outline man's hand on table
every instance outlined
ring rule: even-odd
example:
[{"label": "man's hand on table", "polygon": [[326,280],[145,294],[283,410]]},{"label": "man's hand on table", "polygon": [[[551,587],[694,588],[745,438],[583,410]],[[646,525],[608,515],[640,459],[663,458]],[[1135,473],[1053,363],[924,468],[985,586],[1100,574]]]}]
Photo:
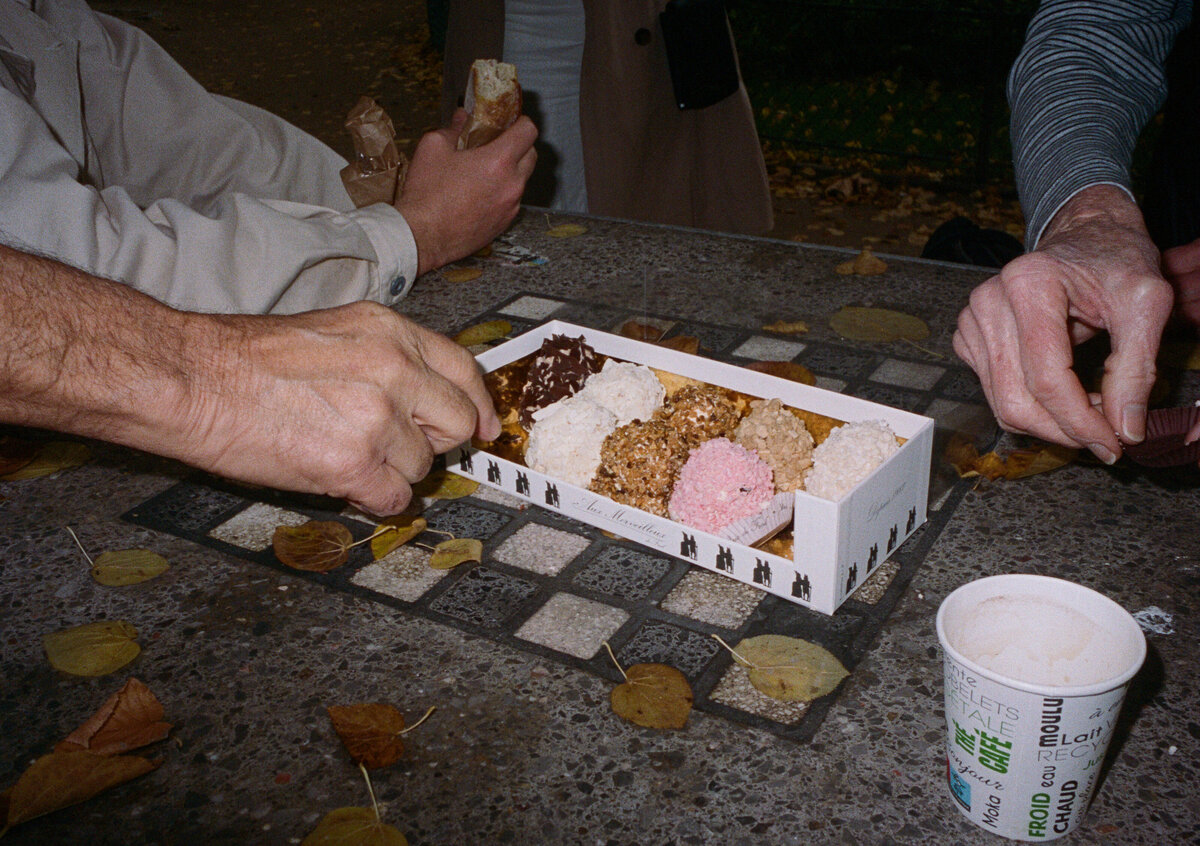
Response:
[{"label": "man's hand on table", "polygon": [[184,414],[184,443],[194,444],[193,452],[179,457],[223,475],[272,486],[334,495],[379,515],[398,513],[411,499],[411,485],[428,474],[434,456],[477,435],[490,441],[501,428],[474,358],[463,347],[379,305],[365,302],[287,317],[199,317],[217,325],[198,328],[221,352],[217,366],[190,381]]},{"label": "man's hand on table", "polygon": [[[1160,258],[1143,225],[1140,212],[1123,191],[1111,186],[1094,186],[1073,197],[1054,218],[1034,252],[1021,256],[971,293],[969,306],[960,314],[954,341],[955,350],[978,374],[993,410],[1003,428],[1063,444],[1087,448],[1108,464],[1121,454],[1121,442],[1134,443],[1144,440],[1146,404],[1155,378],[1155,359],[1163,328],[1171,313],[1174,294],[1160,271]],[[1089,395],[1072,370],[1073,347],[1106,330],[1112,344],[1099,394]]]},{"label": "man's hand on table", "polygon": [[524,116],[494,140],[478,148],[460,151],[456,149],[457,139],[468,115],[460,108],[449,127],[426,134],[418,144],[409,167],[402,196],[396,201],[396,206],[408,223],[418,246],[418,275],[465,257],[483,248],[506,229],[516,216],[525,185],[536,164],[536,152],[533,147],[538,132],[531,120]]}]

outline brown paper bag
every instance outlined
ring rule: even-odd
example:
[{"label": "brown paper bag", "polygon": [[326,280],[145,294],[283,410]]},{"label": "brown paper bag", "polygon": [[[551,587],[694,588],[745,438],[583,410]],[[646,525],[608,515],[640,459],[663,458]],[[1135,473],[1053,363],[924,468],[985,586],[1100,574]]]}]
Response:
[{"label": "brown paper bag", "polygon": [[340,174],[347,192],[357,208],[380,202],[393,204],[402,192],[408,165],[407,157],[398,151],[394,141],[395,131],[392,122],[383,109],[370,97],[362,96],[348,115],[345,124],[351,135],[356,155],[354,161],[341,170]]}]

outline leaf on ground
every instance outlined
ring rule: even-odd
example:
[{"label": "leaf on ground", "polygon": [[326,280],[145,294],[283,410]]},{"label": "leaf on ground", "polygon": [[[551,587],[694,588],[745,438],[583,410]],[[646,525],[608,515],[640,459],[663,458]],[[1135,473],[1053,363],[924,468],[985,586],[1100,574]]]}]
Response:
[{"label": "leaf on ground", "polygon": [[583,225],[570,223],[565,223],[549,228],[544,232],[548,236],[558,238],[569,238],[578,236],[586,232],[587,228]]},{"label": "leaf on ground", "polygon": [[310,521],[298,526],[279,526],[275,529],[272,541],[273,550],[278,560],[287,566],[301,570],[325,573],[340,566],[348,560],[349,550],[353,542],[352,534],[347,527],[337,521]]},{"label": "leaf on ground", "polygon": [[441,500],[452,500],[462,498],[475,492],[479,486],[479,482],[469,478],[444,470],[435,470],[412,487],[414,497],[422,497]]},{"label": "leaf on ground", "polygon": [[802,321],[788,321],[780,320],[763,326],[762,330],[782,334],[806,334],[809,330],[808,325]]},{"label": "leaf on ground", "polygon": [[797,363],[788,361],[759,361],[746,365],[747,369],[807,385],[816,385],[815,375],[807,368]]},{"label": "leaf on ground", "polygon": [[125,586],[139,583],[159,576],[169,568],[167,560],[162,556],[152,551],[144,549],[128,549],[104,552],[95,558],[91,572],[94,579],[101,584],[108,586]]},{"label": "leaf on ground", "polygon": [[975,447],[964,437],[956,435],[948,441],[945,451],[945,457],[961,478],[969,478],[981,476],[993,481],[998,479],[1015,480],[1055,470],[1074,461],[1078,451],[1072,448],[1051,444],[1043,444],[1035,448],[1017,450],[1004,457],[993,451],[980,455]]},{"label": "leaf on ground", "polygon": [[0,478],[19,470],[32,462],[37,455],[40,448],[40,444],[9,436],[0,436]]},{"label": "leaf on ground", "polygon": [[470,561],[480,562],[482,557],[482,542],[476,539],[464,538],[453,538],[437,544],[434,552],[430,557],[429,566],[435,569],[451,569],[462,563]]},{"label": "leaf on ground", "polygon": [[455,342],[465,347],[487,344],[505,337],[512,331],[512,324],[506,320],[493,320],[474,325],[459,332],[454,338]]},{"label": "leaf on ground", "polygon": [[684,727],[693,704],[693,694],[687,679],[678,669],[662,664],[643,663],[631,666],[625,670],[625,681],[613,688],[611,695],[611,707],[617,715],[640,726],[658,729],[680,729]]},{"label": "leaf on ground", "polygon": [[21,776],[15,785],[6,793],[7,807],[4,829],[57,810],[88,800],[103,791],[154,770],[156,764],[142,757],[100,755],[87,751],[75,750],[71,751],[56,751],[37,759]]},{"label": "leaf on ground", "polygon": [[358,807],[342,807],[327,813],[313,831],[301,842],[301,846],[407,846],[408,841],[399,830],[381,821],[374,809]]},{"label": "leaf on ground", "polygon": [[666,348],[694,355],[698,354],[700,346],[700,342],[697,337],[684,335],[679,335],[667,339],[656,341],[657,345]]},{"label": "leaf on ground", "polygon": [[925,322],[915,316],[887,309],[849,306],[841,309],[830,318],[830,326],[839,335],[850,340],[869,342],[890,342],[900,340],[919,342],[928,339],[930,332]]},{"label": "leaf on ground", "polygon": [[768,696],[783,701],[810,701],[833,691],[848,674],[841,662],[829,651],[814,643],[781,635],[762,635],[741,640],[733,653],[747,669],[750,682],[758,690]]},{"label": "leaf on ground", "polygon": [[482,275],[482,269],[478,267],[456,267],[452,268],[443,268],[442,275],[444,280],[451,283],[463,283],[477,279]]},{"label": "leaf on ground", "polygon": [[619,334],[625,337],[643,341],[656,342],[663,336],[665,330],[661,327],[631,319],[627,321],[620,327]]},{"label": "leaf on ground", "polygon": [[403,755],[404,747],[401,737],[405,729],[405,720],[400,711],[391,705],[380,703],[366,703],[347,706],[330,706],[326,709],[335,730],[353,760],[370,769],[386,767],[394,763]]},{"label": "leaf on ground", "polygon": [[103,676],[115,671],[126,665],[139,654],[140,648],[136,641],[137,631],[130,623],[123,621],[104,621],[80,625],[46,635],[42,640],[50,665],[61,671],[74,675],[89,677]]},{"label": "leaf on ground", "polygon": [[840,275],[861,275],[866,276],[882,274],[887,270],[887,264],[872,253],[871,248],[867,245],[856,258],[837,265],[836,272]]},{"label": "leaf on ground", "polygon": [[161,740],[166,737],[171,727],[170,723],[163,722],[163,707],[149,688],[137,679],[131,677],[120,690],[113,694],[96,713],[55,747],[56,752],[83,750],[102,755],[108,755],[124,753]]},{"label": "leaf on ground", "polygon": [[399,547],[421,534],[427,527],[426,518],[420,517],[399,515],[385,519],[378,526],[370,542],[372,553],[375,560],[382,559]]},{"label": "leaf on ground", "polygon": [[4,475],[2,479],[8,481],[22,481],[46,476],[87,463],[92,455],[90,448],[85,444],[77,442],[64,442],[57,441],[44,444],[33,459],[19,469]]}]

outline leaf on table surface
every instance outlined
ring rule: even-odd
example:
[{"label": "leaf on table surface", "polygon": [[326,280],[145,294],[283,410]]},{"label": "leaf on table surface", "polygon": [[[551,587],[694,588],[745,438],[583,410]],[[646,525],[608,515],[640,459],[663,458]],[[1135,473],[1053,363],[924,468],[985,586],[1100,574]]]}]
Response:
[{"label": "leaf on table surface", "polygon": [[408,841],[398,829],[381,821],[376,811],[370,808],[354,807],[342,807],[327,813],[313,831],[301,842],[301,846],[407,846]]},{"label": "leaf on table surface", "polygon": [[632,665],[624,671],[625,681],[612,689],[611,696],[611,707],[617,715],[640,726],[658,729],[682,729],[685,725],[693,704],[693,692],[685,676],[678,669],[662,664],[645,663]]},{"label": "leaf on table surface", "polygon": [[769,634],[744,639],[731,651],[739,664],[746,667],[751,684],[758,690],[768,696],[783,701],[810,701],[833,691],[848,674],[841,662],[830,652],[817,644],[791,637]]},{"label": "leaf on table surface", "polygon": [[492,320],[471,326],[459,332],[454,338],[455,342],[465,347],[487,344],[506,337],[512,330],[512,324],[506,320]]},{"label": "leaf on table surface", "polygon": [[662,327],[630,319],[621,326],[618,335],[641,341],[655,342],[662,338],[665,331]]},{"label": "leaf on table surface", "polygon": [[864,246],[860,254],[853,259],[837,265],[836,273],[840,275],[861,275],[866,276],[882,274],[887,270],[888,265],[882,260],[873,254],[869,246]]},{"label": "leaf on table surface", "polygon": [[94,579],[101,584],[108,586],[125,586],[139,583],[159,576],[169,568],[167,560],[157,553],[144,549],[127,549],[104,552],[95,558],[91,572]]},{"label": "leaf on table surface", "polygon": [[905,313],[879,308],[846,306],[830,317],[830,326],[839,335],[850,340],[869,342],[890,342],[898,340],[917,342],[926,340],[930,333],[928,326],[919,318]]},{"label": "leaf on table surface", "polygon": [[569,223],[565,223],[551,227],[544,232],[548,237],[563,238],[569,238],[578,236],[587,232],[587,228],[581,224]]},{"label": "leaf on table surface", "polygon": [[1185,370],[1200,370],[1200,342],[1192,341],[1172,341],[1163,344],[1160,351],[1159,359],[1165,364]]},{"label": "leaf on table surface", "polygon": [[700,346],[700,342],[697,337],[684,335],[680,335],[655,342],[658,346],[694,355],[698,354]]},{"label": "leaf on table surface", "polygon": [[55,747],[56,752],[83,750],[102,755],[120,754],[165,739],[172,725],[163,721],[164,709],[150,689],[139,680],[131,677],[120,690],[113,694],[96,713]]},{"label": "leaf on table surface", "polygon": [[398,515],[381,521],[370,541],[370,547],[375,560],[382,559],[393,551],[419,535],[427,528],[427,520],[422,517]]},{"label": "leaf on table surface", "polygon": [[788,361],[759,361],[746,365],[746,368],[754,371],[764,373],[779,378],[796,382],[807,385],[816,385],[816,377],[809,369],[797,363]]},{"label": "leaf on table surface", "polygon": [[1057,469],[1074,461],[1078,451],[1072,448],[1051,444],[1042,444],[1037,447],[1017,450],[1004,457],[993,451],[981,455],[973,444],[964,436],[953,435],[945,448],[945,457],[961,478],[969,478],[981,476],[993,481],[1000,479],[1015,480]]},{"label": "leaf on table surface", "polygon": [[73,468],[87,463],[92,457],[91,449],[85,444],[77,442],[53,441],[43,444],[33,459],[18,469],[3,476],[2,479],[8,481],[22,481],[47,476],[60,471]]},{"label": "leaf on table surface", "polygon": [[479,482],[443,469],[438,469],[431,472],[423,479],[412,486],[413,496],[442,500],[452,500],[462,498],[475,492],[479,486]]},{"label": "leaf on table surface", "polygon": [[40,449],[40,444],[5,435],[0,437],[0,477],[4,477],[21,469],[33,461]]},{"label": "leaf on table surface", "polygon": [[69,751],[56,751],[37,759],[21,776],[17,782],[5,795],[7,806],[3,830],[42,815],[88,800],[103,791],[156,769],[156,763],[142,757],[101,755],[89,751],[73,750]]},{"label": "leaf on table surface", "polygon": [[809,330],[808,325],[802,321],[789,321],[779,320],[772,323],[764,325],[761,329],[780,334],[806,334]]},{"label": "leaf on table surface", "polygon": [[405,720],[401,712],[391,705],[380,703],[365,703],[347,706],[328,706],[326,709],[335,730],[353,760],[371,769],[389,766],[394,763],[403,755],[404,745],[401,738],[405,730]]},{"label": "leaf on table surface", "polygon": [[456,267],[452,268],[443,268],[442,275],[444,280],[451,283],[463,283],[477,279],[482,275],[482,269],[478,267]]},{"label": "leaf on table surface", "polygon": [[464,538],[454,538],[438,543],[429,561],[429,566],[435,569],[451,569],[462,563],[470,561],[480,562],[482,557],[482,542],[476,539]]},{"label": "leaf on table surface", "polygon": [[123,621],[103,621],[79,625],[46,635],[43,639],[44,649],[51,665],[61,671],[77,676],[94,677],[106,675],[119,669],[134,659],[140,653],[140,646],[136,643],[137,631],[130,623]]},{"label": "leaf on table surface", "polygon": [[289,567],[307,571],[325,573],[340,566],[348,560],[349,550],[353,543],[353,536],[347,527],[337,521],[310,521],[298,526],[279,526],[275,529],[272,541],[273,551],[279,561]]}]

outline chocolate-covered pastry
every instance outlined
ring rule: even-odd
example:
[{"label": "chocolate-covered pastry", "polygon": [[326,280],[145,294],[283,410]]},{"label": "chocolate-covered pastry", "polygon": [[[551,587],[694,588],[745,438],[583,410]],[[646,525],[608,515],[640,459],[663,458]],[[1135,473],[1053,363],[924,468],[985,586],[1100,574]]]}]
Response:
[{"label": "chocolate-covered pastry", "polygon": [[603,360],[582,337],[572,338],[558,333],[544,340],[541,348],[530,364],[528,374],[520,401],[519,420],[527,429],[531,426],[536,412],[554,403],[573,395],[581,388],[588,377],[602,368]]}]

